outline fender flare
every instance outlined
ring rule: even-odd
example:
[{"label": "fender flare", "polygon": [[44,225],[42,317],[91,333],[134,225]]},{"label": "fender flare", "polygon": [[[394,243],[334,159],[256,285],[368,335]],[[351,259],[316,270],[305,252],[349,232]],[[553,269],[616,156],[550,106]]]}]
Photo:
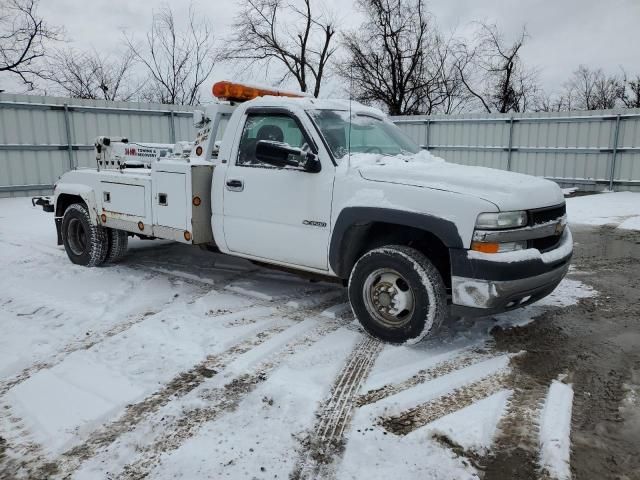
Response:
[{"label": "fender flare", "polygon": [[453,221],[423,213],[376,207],[346,207],[340,213],[334,225],[329,247],[329,264],[334,273],[341,278],[347,278],[351,267],[349,258],[355,254],[354,250],[364,238],[369,225],[378,222],[419,229],[434,235],[448,248],[463,248],[463,243],[457,227]]},{"label": "fender flare", "polygon": [[89,186],[80,184],[64,183],[57,183],[55,191],[55,206],[54,210],[56,213],[56,217],[58,217],[58,201],[62,195],[80,196],[87,206],[88,211],[92,221],[97,225],[99,224],[98,217],[97,204],[94,190]]}]

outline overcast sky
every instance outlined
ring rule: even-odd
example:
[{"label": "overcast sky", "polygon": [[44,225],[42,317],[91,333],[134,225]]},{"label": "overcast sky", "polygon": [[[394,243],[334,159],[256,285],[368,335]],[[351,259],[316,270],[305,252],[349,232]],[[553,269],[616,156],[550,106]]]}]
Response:
[{"label": "overcast sky", "polygon": [[[526,64],[537,68],[541,84],[549,91],[557,90],[580,63],[618,73],[621,65],[629,72],[640,74],[640,0],[432,0],[428,5],[443,32],[468,35],[475,20],[496,23],[508,38],[514,38],[524,24],[530,36],[522,55]],[[93,48],[100,52],[117,54],[122,45],[122,31],[141,35],[149,29],[152,11],[164,3],[160,0],[41,0],[40,12],[51,24],[63,26],[72,45],[79,48]],[[221,39],[229,34],[229,26],[242,0],[195,0],[196,7],[214,23],[217,38]],[[355,28],[359,23],[360,18],[352,0],[316,0],[317,4],[335,9],[341,27]],[[220,66],[215,69],[212,81],[234,77],[228,66]],[[171,0],[170,4],[175,11],[183,16],[191,0]]]}]

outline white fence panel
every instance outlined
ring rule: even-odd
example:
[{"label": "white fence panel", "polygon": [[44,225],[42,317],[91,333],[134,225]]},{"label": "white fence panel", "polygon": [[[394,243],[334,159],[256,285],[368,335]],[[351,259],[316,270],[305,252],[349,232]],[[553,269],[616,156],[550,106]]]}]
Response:
[{"label": "white fence panel", "polygon": [[422,147],[454,163],[491,167],[545,177],[556,181],[564,186],[577,186],[587,190],[640,190],[640,109],[581,112],[535,113],[514,115],[492,114],[413,116],[393,117],[393,121]]},{"label": "white fence panel", "polygon": [[0,196],[33,195],[50,193],[53,185],[60,175],[71,168],[91,166],[95,163],[93,145],[95,138],[100,135],[125,136],[134,141],[170,143],[181,140],[194,140],[195,134],[192,120],[194,108],[183,106],[73,99],[27,95],[0,94]]}]

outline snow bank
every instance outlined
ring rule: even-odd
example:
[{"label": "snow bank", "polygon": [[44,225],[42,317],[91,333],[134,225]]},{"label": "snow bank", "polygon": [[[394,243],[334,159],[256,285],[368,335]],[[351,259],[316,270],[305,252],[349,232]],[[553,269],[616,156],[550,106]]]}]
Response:
[{"label": "snow bank", "polygon": [[571,476],[569,460],[570,460],[570,438],[573,390],[571,386],[554,380],[551,385],[541,413],[539,438],[540,446],[540,466],[551,478],[559,480],[569,480]]},{"label": "snow bank", "polygon": [[566,199],[568,219],[570,223],[595,226],[610,225],[625,229],[640,230],[640,192],[613,192],[570,198]]}]

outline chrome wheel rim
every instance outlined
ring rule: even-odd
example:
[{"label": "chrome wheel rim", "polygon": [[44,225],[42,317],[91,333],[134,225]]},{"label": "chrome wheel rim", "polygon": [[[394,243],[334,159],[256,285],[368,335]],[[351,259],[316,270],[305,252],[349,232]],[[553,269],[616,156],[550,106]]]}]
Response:
[{"label": "chrome wheel rim", "polygon": [[373,319],[384,327],[399,328],[409,323],[415,309],[415,295],[407,280],[395,270],[387,268],[374,270],[366,279],[363,286],[363,295],[365,306],[369,314]]},{"label": "chrome wheel rim", "polygon": [[80,220],[75,218],[72,218],[69,223],[67,231],[68,233],[68,243],[71,250],[74,254],[79,256],[83,254],[86,248],[87,242],[87,238],[84,226]]}]

